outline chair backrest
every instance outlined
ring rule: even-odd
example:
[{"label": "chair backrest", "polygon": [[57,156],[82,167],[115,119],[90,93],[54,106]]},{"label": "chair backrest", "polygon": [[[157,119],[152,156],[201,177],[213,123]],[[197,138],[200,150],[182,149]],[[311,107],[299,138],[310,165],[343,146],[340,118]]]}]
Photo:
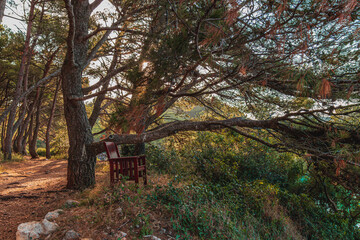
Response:
[{"label": "chair backrest", "polygon": [[115,158],[119,158],[120,156],[117,145],[115,143],[111,142],[104,142],[105,150],[106,148],[107,157],[110,159]]}]

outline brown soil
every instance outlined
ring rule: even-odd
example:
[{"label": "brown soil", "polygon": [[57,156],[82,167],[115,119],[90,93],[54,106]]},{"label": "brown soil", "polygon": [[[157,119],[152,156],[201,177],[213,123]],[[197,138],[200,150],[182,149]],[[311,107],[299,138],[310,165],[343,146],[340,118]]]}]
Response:
[{"label": "brown soil", "polygon": [[[141,184],[139,189],[130,181],[123,185],[118,185],[113,189],[109,189],[108,166],[105,161],[97,163],[96,172],[97,183],[95,187],[81,192],[70,191],[65,189],[67,160],[27,159],[23,162],[7,163],[0,165],[0,240],[10,240],[15,239],[17,227],[21,223],[33,221],[41,221],[48,212],[62,207],[67,199],[73,199],[82,202],[81,206],[69,209],[56,220],[60,227],[56,232],[50,235],[48,239],[62,239],[66,231],[72,229],[80,233],[82,237],[90,237],[95,240],[114,240],[117,232],[122,231],[128,233],[126,240],[139,239],[140,231],[145,227],[153,230],[153,234],[163,239],[175,239],[170,230],[172,229],[170,220],[171,216],[167,216],[160,205],[154,209],[148,207],[145,203],[147,194],[151,193],[158,186],[166,185],[170,180],[164,175],[148,175],[149,186],[145,187]],[[143,226],[138,216],[148,216],[148,226]],[[123,208],[123,215],[118,215],[114,209]],[[119,196],[115,204],[108,200],[115,196]],[[166,234],[162,231],[166,228]]]},{"label": "brown soil", "polygon": [[44,218],[47,212],[57,209],[62,206],[67,199],[71,198],[72,191],[65,190],[67,160],[27,159],[25,161],[19,162],[14,162],[2,164],[0,172],[0,240],[11,240],[15,238],[17,226],[22,223],[32,221],[38,221]]}]

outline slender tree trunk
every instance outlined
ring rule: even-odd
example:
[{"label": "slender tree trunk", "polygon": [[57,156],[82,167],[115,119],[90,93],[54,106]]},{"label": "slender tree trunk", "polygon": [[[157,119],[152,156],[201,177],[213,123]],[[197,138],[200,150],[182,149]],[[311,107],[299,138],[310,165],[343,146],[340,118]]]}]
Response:
[{"label": "slender tree trunk", "polygon": [[19,152],[19,147],[18,145],[19,139],[22,139],[24,131],[23,132],[24,124],[24,117],[25,119],[27,104],[25,99],[24,101],[19,114],[19,118],[15,124],[14,123],[13,135],[17,129],[18,130],[17,135],[13,143],[13,151],[17,153]]},{"label": "slender tree trunk", "polygon": [[33,111],[29,117],[30,120],[28,124],[27,123],[27,128],[25,128],[26,130],[23,138],[21,143],[19,147],[19,152],[23,155],[27,155],[26,147],[28,144],[30,140],[32,130],[33,122]]},{"label": "slender tree trunk", "polygon": [[3,18],[6,4],[6,0],[0,0],[0,23],[1,23]]},{"label": "slender tree trunk", "polygon": [[15,145],[19,153],[25,155],[27,154],[25,149],[26,145],[26,141],[28,136],[28,131],[30,120],[32,117],[34,111],[36,100],[37,97],[35,97],[34,101],[31,103],[28,109],[26,118],[25,119],[19,129],[18,133],[18,137],[15,139],[14,148],[15,150]]},{"label": "slender tree trunk", "polygon": [[27,132],[28,144],[29,145],[32,140],[32,138],[33,134],[32,136],[34,121],[34,114],[32,114],[30,121],[29,127]]},{"label": "slender tree trunk", "polygon": [[70,1],[66,1],[68,14],[70,23],[69,30],[69,35],[67,41],[68,50],[64,61],[61,74],[62,82],[62,88],[64,100],[64,113],[67,125],[70,146],[68,151],[69,157],[68,162],[67,183],[67,187],[71,189],[83,189],[92,186],[95,182],[95,169],[96,155],[91,152],[86,146],[93,142],[93,137],[91,132],[91,128],[83,101],[74,101],[70,99],[73,97],[83,97],[82,86],[82,71],[86,64],[88,48],[88,42],[85,37],[88,33],[88,23],[90,15],[89,1],[73,1],[72,5]]},{"label": "slender tree trunk", "polygon": [[[26,70],[26,65],[29,58],[30,41],[32,24],[33,24],[35,6],[36,2],[37,1],[33,0],[31,3],[29,17],[29,21],[27,27],[27,32],[25,41],[24,52],[23,52],[19,71],[18,80],[16,84],[16,88],[14,96],[14,99],[20,95],[22,91],[23,86],[23,82]],[[6,135],[4,143],[4,159],[11,159],[12,146],[12,142],[14,130],[14,124],[16,116],[16,111],[17,107],[18,106],[14,105],[9,114],[7,128]]]},{"label": "slender tree trunk", "polygon": [[29,141],[29,152],[32,158],[38,158],[38,155],[36,149],[38,147],[36,147],[40,125],[40,118],[42,99],[44,91],[45,90],[41,89],[37,103],[36,102],[37,108],[35,118],[35,125],[34,130],[32,134],[31,141]]},{"label": "slender tree trunk", "polygon": [[18,152],[19,153],[21,152],[23,139],[25,135],[26,130],[28,126],[32,112],[31,110],[32,106],[31,105],[29,110],[28,108],[28,114],[24,121],[22,123],[20,127],[19,128],[17,137],[15,139],[13,146],[14,152]]},{"label": "slender tree trunk", "polygon": [[1,138],[1,149],[3,153],[4,151],[4,142],[6,130],[6,121],[3,121],[2,125]]},{"label": "slender tree trunk", "polygon": [[46,158],[49,159],[51,158],[50,149],[50,134],[51,126],[55,111],[56,105],[56,103],[58,92],[60,85],[60,81],[57,82],[57,83],[55,92],[53,101],[49,118],[47,125],[45,140],[46,146]]}]

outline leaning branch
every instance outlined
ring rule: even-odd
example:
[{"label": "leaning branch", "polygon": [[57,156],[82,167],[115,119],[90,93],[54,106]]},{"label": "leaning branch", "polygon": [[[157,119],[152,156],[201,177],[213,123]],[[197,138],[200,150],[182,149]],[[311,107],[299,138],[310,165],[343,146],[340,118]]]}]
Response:
[{"label": "leaning branch", "polygon": [[[229,128],[249,138],[250,138],[270,147],[286,149],[289,148],[284,144],[272,144],[245,133],[237,128],[267,129],[271,129],[286,135],[292,136],[298,139],[304,139],[308,137],[317,138],[323,136],[326,131],[325,128],[307,131],[300,130],[284,123],[284,122],[288,122],[295,117],[310,115],[317,113],[327,113],[331,114],[329,110],[344,109],[350,106],[341,106],[336,108],[322,109],[292,112],[281,116],[266,120],[252,120],[239,117],[222,120],[196,121],[179,121],[168,123],[138,135],[134,134],[112,135],[103,141],[115,142],[117,144],[132,144],[150,142],[170,136],[174,135],[179,132],[192,131],[211,131],[220,130],[225,128]],[[89,145],[88,147],[97,154],[103,152],[104,150],[102,142],[98,142]],[[342,142],[352,142],[350,143],[360,142],[358,134],[351,132],[349,138],[342,139]],[[308,148],[297,148],[314,153],[314,149],[310,149],[312,146],[305,146]],[[356,104],[351,106],[357,106]]]},{"label": "leaning branch", "polygon": [[[160,128],[156,130],[151,130],[138,135],[136,134],[112,135],[103,141],[109,141],[114,142],[117,144],[133,144],[140,143],[149,142],[164,138],[175,134],[179,132],[190,131],[210,131],[219,130],[233,126],[241,127],[256,128],[270,128],[275,129],[277,128],[273,121],[269,120],[250,120],[238,117],[239,118],[234,118],[225,120],[203,121],[177,121]],[[89,146],[96,154],[100,153],[104,151],[103,142],[96,142]]]},{"label": "leaning branch", "polygon": [[35,84],[29,88],[28,89],[28,90],[23,93],[18,97],[14,99],[10,106],[1,114],[0,119],[0,123],[3,122],[13,107],[14,107],[21,101],[29,94],[35,89],[41,85],[44,84],[51,79],[59,75],[61,71],[61,69],[58,69],[58,70],[40,80]]}]

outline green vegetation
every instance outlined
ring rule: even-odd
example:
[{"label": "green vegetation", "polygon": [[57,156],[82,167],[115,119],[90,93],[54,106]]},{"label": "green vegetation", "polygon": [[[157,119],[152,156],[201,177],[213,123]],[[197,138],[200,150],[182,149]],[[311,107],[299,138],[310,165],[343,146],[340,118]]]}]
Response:
[{"label": "green vegetation", "polygon": [[[337,210],[333,210],[330,202],[324,196],[324,192],[317,188],[319,180],[311,174],[311,168],[307,167],[305,160],[289,153],[279,153],[269,148],[262,146],[255,142],[247,140],[239,135],[230,133],[221,135],[210,133],[197,133],[192,140],[180,143],[174,142],[166,146],[148,146],[150,166],[154,171],[173,175],[173,182],[167,186],[159,187],[148,196],[148,205],[154,207],[160,205],[172,215],[171,220],[176,231],[179,239],[192,239],[196,236],[201,239],[360,239],[360,230],[355,226],[359,221],[359,216],[355,217],[360,209],[357,199],[360,197],[352,195],[342,188],[325,183],[328,196],[338,196],[331,201],[336,201]],[[181,183],[177,188],[174,183]]]}]

